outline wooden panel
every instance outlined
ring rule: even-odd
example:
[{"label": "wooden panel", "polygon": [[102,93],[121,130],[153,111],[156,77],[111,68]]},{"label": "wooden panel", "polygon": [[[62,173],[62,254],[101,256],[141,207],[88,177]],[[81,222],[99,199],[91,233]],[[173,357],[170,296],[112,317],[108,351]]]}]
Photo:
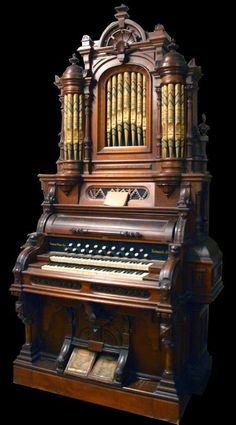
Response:
[{"label": "wooden panel", "polygon": [[182,411],[187,401],[185,399],[181,410],[177,401],[168,401],[150,397],[144,394],[138,394],[127,389],[123,390],[99,386],[95,384],[85,383],[76,379],[62,377],[52,373],[15,366],[14,369],[14,382],[20,384],[44,390],[90,402],[146,416],[153,418],[163,419],[172,423],[178,423]]}]

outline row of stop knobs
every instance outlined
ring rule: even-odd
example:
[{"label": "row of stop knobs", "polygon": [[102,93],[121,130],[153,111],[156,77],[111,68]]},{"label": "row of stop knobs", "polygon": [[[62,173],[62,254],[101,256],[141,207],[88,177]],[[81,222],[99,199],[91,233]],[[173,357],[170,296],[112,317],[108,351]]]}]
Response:
[{"label": "row of stop knobs", "polygon": [[76,244],[69,243],[67,247],[63,250],[67,253],[82,254],[96,255],[109,256],[119,257],[136,258],[141,258],[146,259],[149,257],[148,253],[145,253],[143,248],[137,249],[133,247],[128,248],[126,247],[121,247],[121,248],[114,246],[108,247],[104,245],[100,247],[97,244],[93,245],[87,244],[83,246],[81,243]]}]

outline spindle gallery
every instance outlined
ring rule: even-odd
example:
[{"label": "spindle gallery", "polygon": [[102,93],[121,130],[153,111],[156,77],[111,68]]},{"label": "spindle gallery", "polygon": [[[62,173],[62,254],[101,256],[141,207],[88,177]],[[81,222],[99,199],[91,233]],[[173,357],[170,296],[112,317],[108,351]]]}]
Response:
[{"label": "spindle gallery", "polygon": [[[207,351],[208,308],[222,289],[221,269],[222,255],[217,245],[208,235],[208,207],[210,176],[207,170],[206,144],[208,140],[206,117],[198,125],[197,108],[198,82],[201,76],[201,69],[193,59],[187,64],[161,23],[148,33],[138,24],[130,19],[126,5],[116,7],[115,20],[106,28],[98,40],[94,41],[87,35],[83,37],[77,54],[73,54],[63,75],[55,78],[61,104],[60,152],[56,174],[40,175],[44,197],[43,210],[35,232],[30,234],[16,262],[11,292],[17,297],[16,310],[25,327],[25,341],[14,363],[14,382],[23,385],[178,424],[192,393],[201,394],[205,388],[211,368],[211,357]],[[83,68],[78,65],[80,55],[83,60]]]}]

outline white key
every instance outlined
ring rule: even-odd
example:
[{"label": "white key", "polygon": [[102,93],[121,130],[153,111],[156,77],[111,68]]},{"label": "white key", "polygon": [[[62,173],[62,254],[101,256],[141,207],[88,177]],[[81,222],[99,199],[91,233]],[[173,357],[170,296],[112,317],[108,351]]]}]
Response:
[{"label": "white key", "polygon": [[139,264],[139,262],[131,261],[127,262],[123,262],[121,259],[117,260],[113,259],[113,261],[112,261],[108,259],[97,259],[93,258],[79,257],[75,258],[75,257],[60,256],[52,255],[54,256],[50,256],[50,261],[53,262],[71,264],[86,265],[117,268],[127,268],[135,270],[139,270],[148,271],[150,266],[153,264],[152,262],[143,264]]},{"label": "white key", "polygon": [[148,275],[148,273],[143,273],[139,274],[133,273],[125,273],[125,271],[116,272],[112,271],[108,271],[84,268],[80,268],[68,267],[61,265],[60,266],[47,264],[40,267],[44,270],[52,270],[65,271],[69,273],[75,273],[79,275],[85,275],[89,276],[94,275],[119,278],[119,279],[134,280],[143,280],[144,277]]}]

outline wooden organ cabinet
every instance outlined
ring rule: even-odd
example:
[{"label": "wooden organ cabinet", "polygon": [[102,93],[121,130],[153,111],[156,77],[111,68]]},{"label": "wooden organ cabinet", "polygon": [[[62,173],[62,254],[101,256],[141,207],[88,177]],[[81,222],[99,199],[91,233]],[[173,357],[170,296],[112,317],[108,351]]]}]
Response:
[{"label": "wooden organ cabinet", "polygon": [[207,170],[206,148],[208,127],[204,114],[201,125],[197,124],[197,93],[201,70],[194,59],[187,63],[162,25],[157,24],[153,32],[145,32],[140,25],[129,19],[128,8],[123,5],[116,8],[115,21],[106,28],[98,41],[94,41],[88,36],[83,36],[79,54],[83,60],[82,69],[75,54],[61,77],[56,76],[55,83],[60,91],[62,121],[59,157],[56,174],[39,176],[44,194],[43,213],[39,220],[36,232],[29,235],[14,268],[15,279],[9,290],[17,297],[16,310],[25,327],[25,342],[14,364],[14,382],[20,384],[175,423],[179,420],[192,393],[202,393],[207,381],[211,367],[211,358],[207,350],[207,336],[209,304],[214,300],[222,289],[221,268],[221,253],[217,245],[208,235],[208,205],[210,176]]}]

